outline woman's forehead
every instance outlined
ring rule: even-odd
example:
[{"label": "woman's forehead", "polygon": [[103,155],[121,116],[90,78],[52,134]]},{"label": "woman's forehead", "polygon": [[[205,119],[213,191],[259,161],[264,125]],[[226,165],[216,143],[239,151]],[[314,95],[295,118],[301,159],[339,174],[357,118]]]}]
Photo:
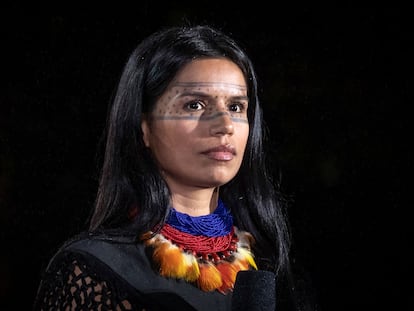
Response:
[{"label": "woman's forehead", "polygon": [[174,85],[182,83],[191,83],[197,83],[198,85],[206,86],[210,83],[217,85],[223,84],[224,85],[235,85],[246,86],[246,83],[244,75],[240,68],[230,60],[223,58],[217,59],[202,59],[194,60],[183,67],[177,74],[172,82]]}]

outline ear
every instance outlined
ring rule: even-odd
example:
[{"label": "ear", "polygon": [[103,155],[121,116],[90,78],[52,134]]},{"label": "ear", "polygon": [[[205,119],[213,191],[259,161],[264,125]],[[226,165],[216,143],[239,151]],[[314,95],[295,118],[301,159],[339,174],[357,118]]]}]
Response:
[{"label": "ear", "polygon": [[149,148],[150,146],[150,142],[149,144],[150,138],[149,140],[150,132],[150,128],[148,119],[146,115],[143,115],[142,117],[141,124],[141,128],[143,135],[143,139],[145,146]]}]

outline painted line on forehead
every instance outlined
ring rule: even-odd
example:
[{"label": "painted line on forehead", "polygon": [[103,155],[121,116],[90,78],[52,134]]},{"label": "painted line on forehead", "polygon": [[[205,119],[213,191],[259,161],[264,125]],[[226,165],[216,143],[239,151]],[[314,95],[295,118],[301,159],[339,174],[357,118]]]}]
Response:
[{"label": "painted line on forehead", "polygon": [[197,88],[202,87],[223,86],[227,87],[236,88],[240,90],[246,90],[246,86],[238,84],[229,83],[223,82],[177,82],[172,85],[172,87],[186,87]]},{"label": "painted line on forehead", "polygon": [[248,120],[245,118],[239,118],[233,117],[228,113],[224,112],[220,112],[210,116],[154,116],[153,119],[156,120],[189,120],[204,121],[208,121],[221,116],[225,115],[229,115],[231,120],[234,122],[243,123],[248,123]]}]

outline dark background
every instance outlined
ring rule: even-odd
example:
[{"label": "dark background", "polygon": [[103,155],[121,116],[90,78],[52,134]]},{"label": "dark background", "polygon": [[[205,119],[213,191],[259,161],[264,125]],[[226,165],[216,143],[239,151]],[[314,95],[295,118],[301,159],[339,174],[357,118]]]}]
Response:
[{"label": "dark background", "polygon": [[335,5],[321,8],[301,6],[286,8],[275,5],[248,7],[240,5],[204,3],[176,5],[142,0],[135,6],[120,3],[112,8],[111,14],[98,15],[80,5],[72,16],[66,8],[48,13],[40,6],[11,5],[1,11],[2,78],[0,100],[0,191],[1,246],[0,273],[1,306],[30,309],[42,270],[56,249],[65,239],[83,229],[96,194],[100,143],[108,106],[127,56],[141,39],[160,27],[186,23],[210,23],[233,35],[248,51],[257,69],[263,108],[270,132],[270,159],[282,172],[282,187],[292,199],[289,213],[294,239],[292,256],[309,274],[318,299],[318,309],[323,311],[391,309],[407,308],[410,296],[404,284],[412,262],[408,262],[409,205],[405,201],[410,182],[404,180],[414,163],[408,152],[411,139],[409,133],[408,87],[412,87],[411,17],[407,8],[396,6],[362,8]]}]

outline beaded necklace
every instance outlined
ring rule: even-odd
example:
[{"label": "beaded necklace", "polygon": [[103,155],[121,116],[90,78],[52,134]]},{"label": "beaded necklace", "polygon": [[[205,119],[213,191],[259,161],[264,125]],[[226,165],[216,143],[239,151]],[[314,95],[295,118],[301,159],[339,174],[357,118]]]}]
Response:
[{"label": "beaded necklace", "polygon": [[161,276],[186,280],[204,291],[218,291],[225,294],[232,290],[235,282],[237,272],[241,270],[257,269],[251,249],[251,245],[254,241],[252,235],[248,232],[239,230],[233,223],[233,217],[228,209],[220,199],[216,210],[211,214],[203,216],[194,217],[179,212],[172,208],[166,222],[158,233],[150,232],[144,234],[142,238],[146,246],[152,250],[152,260]]}]

